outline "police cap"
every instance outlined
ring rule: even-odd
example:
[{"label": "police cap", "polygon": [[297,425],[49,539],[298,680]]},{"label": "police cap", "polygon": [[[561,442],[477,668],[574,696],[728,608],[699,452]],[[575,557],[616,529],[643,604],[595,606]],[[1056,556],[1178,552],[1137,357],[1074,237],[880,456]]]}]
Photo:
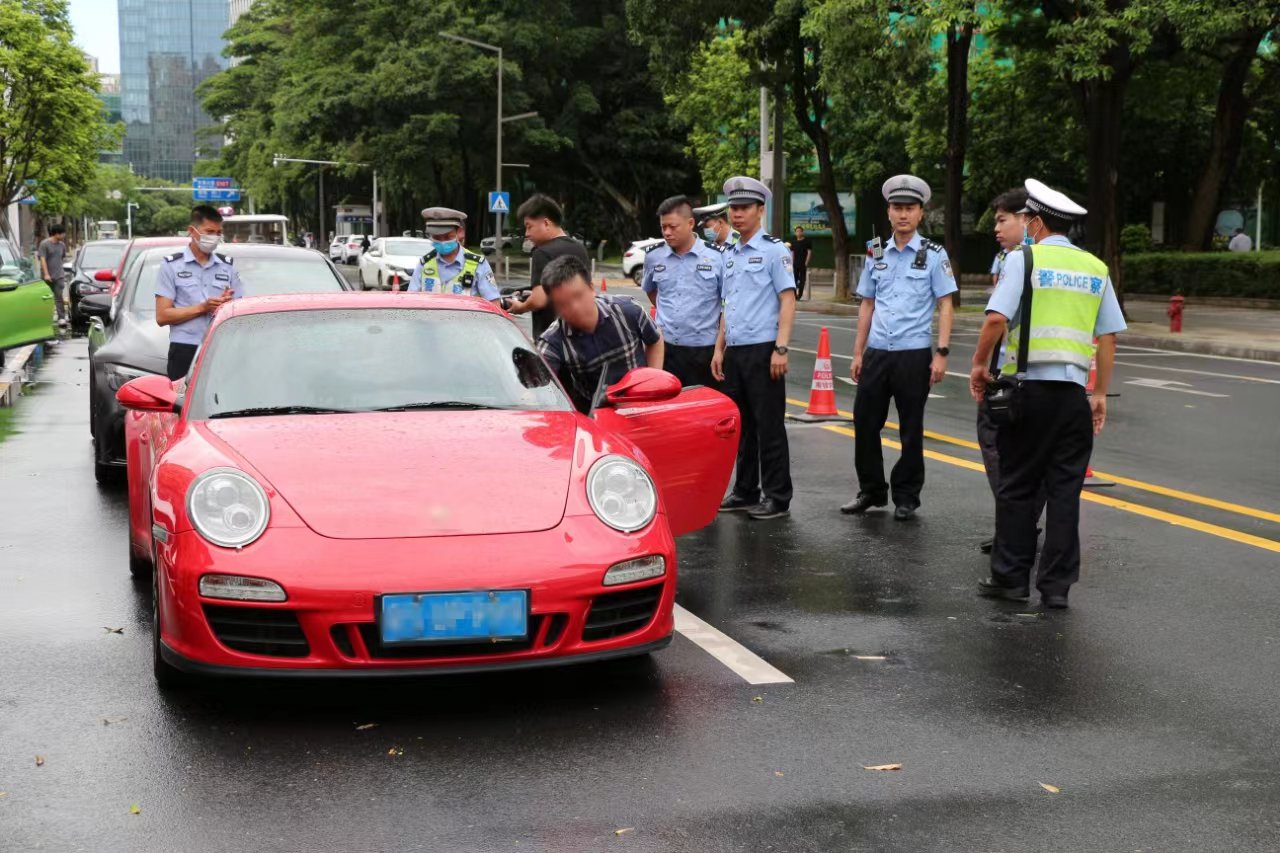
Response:
[{"label": "police cap", "polygon": [[444,207],[430,207],[423,210],[422,214],[425,220],[425,229],[428,234],[433,235],[444,234],[464,226],[467,216],[464,212]]},{"label": "police cap", "polygon": [[1036,179],[1027,179],[1024,184],[1028,196],[1026,205],[1019,213],[1034,215],[1045,214],[1065,220],[1071,220],[1087,215],[1087,210],[1073,201],[1063,193],[1053,189]]},{"label": "police cap", "polygon": [[902,203],[906,204],[917,203],[922,205],[927,204],[931,197],[931,189],[925,181],[915,176],[907,174],[901,174],[888,179],[882,186],[882,194],[887,203]]},{"label": "police cap", "polygon": [[722,202],[694,208],[692,212],[699,225],[711,219],[727,219],[727,214],[728,202]]},{"label": "police cap", "polygon": [[751,203],[765,205],[771,198],[771,191],[759,180],[746,176],[735,176],[727,180],[723,186],[723,190],[727,197],[726,204],[730,205]]}]

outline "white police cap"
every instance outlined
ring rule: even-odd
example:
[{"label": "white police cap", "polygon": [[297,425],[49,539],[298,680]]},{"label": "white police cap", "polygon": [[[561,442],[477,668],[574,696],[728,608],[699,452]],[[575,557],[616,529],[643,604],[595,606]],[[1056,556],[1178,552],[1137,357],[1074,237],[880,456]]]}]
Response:
[{"label": "white police cap", "polygon": [[467,218],[466,214],[460,211],[444,207],[428,207],[421,212],[425,220],[425,229],[428,234],[438,235],[447,233],[455,229],[463,227]]},{"label": "white police cap", "polygon": [[1035,215],[1043,213],[1067,220],[1075,219],[1087,215],[1087,210],[1073,201],[1063,193],[1053,189],[1036,179],[1027,179],[1024,184],[1028,197],[1026,205],[1019,213]]},{"label": "white police cap", "polygon": [[727,205],[752,203],[764,205],[771,199],[771,191],[759,180],[745,176],[735,176],[724,182],[723,190],[727,197]]},{"label": "white police cap", "polygon": [[900,174],[889,179],[882,185],[882,194],[887,203],[918,203],[922,205],[927,204],[931,197],[931,189],[925,181],[915,176],[907,174]]},{"label": "white police cap", "polygon": [[728,202],[719,203],[693,208],[693,213],[696,220],[700,223],[712,218],[727,218],[727,214]]}]

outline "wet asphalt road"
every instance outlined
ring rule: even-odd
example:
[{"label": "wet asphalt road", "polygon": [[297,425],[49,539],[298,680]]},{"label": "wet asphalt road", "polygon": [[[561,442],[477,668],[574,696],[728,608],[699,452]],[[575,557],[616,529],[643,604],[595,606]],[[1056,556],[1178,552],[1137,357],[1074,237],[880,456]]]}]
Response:
[{"label": "wet asphalt road", "polygon": [[[971,595],[985,562],[974,546],[990,527],[991,501],[971,448],[931,438],[928,448],[960,462],[930,459],[921,517],[903,525],[880,513],[853,521],[835,511],[852,490],[852,439],[825,427],[797,426],[791,432],[796,497],[791,519],[762,523],[731,516],[682,541],[680,603],[794,678],[795,683],[752,687],[683,636],[649,661],[548,671],[376,685],[230,685],[162,697],[150,679],[149,590],[130,581],[125,558],[125,497],[92,483],[84,342],[70,342],[49,360],[0,455],[0,851],[602,851],[1124,851],[1275,850],[1280,844],[1280,623],[1276,616],[1277,552],[1229,533],[1280,540],[1276,522],[1124,485],[1108,491],[1118,500],[1161,510],[1217,532],[1088,501],[1083,507],[1086,570],[1067,613],[1041,614],[1035,606],[992,604]],[[1113,404],[1114,431],[1098,446],[1099,469],[1277,513],[1277,392],[1275,385],[1177,374],[1198,389],[1232,396],[1207,424],[1183,405],[1218,401],[1135,386]],[[930,404],[926,425],[939,434],[971,440],[972,410],[958,378],[948,378]],[[1280,367],[1156,357],[1164,365],[1280,380]],[[1198,468],[1169,467],[1151,444],[1168,440],[1190,453],[1208,442],[1224,446]],[[791,397],[805,398],[809,356],[796,355]],[[809,323],[852,322],[805,314]],[[896,773],[863,769],[901,762]]]}]

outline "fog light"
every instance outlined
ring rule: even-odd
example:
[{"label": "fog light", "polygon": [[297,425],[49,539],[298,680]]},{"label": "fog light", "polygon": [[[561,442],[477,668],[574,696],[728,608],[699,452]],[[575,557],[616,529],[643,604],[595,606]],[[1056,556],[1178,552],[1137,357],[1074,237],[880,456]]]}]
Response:
[{"label": "fog light", "polygon": [[658,555],[653,555],[619,563],[609,568],[605,574],[602,584],[607,586],[631,583],[642,580],[660,577],[665,574],[665,558]]},{"label": "fog light", "polygon": [[278,583],[259,578],[214,574],[200,577],[199,590],[201,595],[214,598],[254,601],[284,602],[288,596]]}]

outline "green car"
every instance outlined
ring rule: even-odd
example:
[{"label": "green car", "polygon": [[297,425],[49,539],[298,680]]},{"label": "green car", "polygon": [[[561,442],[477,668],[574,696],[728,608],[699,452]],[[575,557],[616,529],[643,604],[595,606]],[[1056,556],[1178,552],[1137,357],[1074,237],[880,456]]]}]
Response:
[{"label": "green car", "polygon": [[40,277],[32,261],[21,256],[5,222],[0,218],[0,351],[57,337],[54,321],[53,291]]}]

